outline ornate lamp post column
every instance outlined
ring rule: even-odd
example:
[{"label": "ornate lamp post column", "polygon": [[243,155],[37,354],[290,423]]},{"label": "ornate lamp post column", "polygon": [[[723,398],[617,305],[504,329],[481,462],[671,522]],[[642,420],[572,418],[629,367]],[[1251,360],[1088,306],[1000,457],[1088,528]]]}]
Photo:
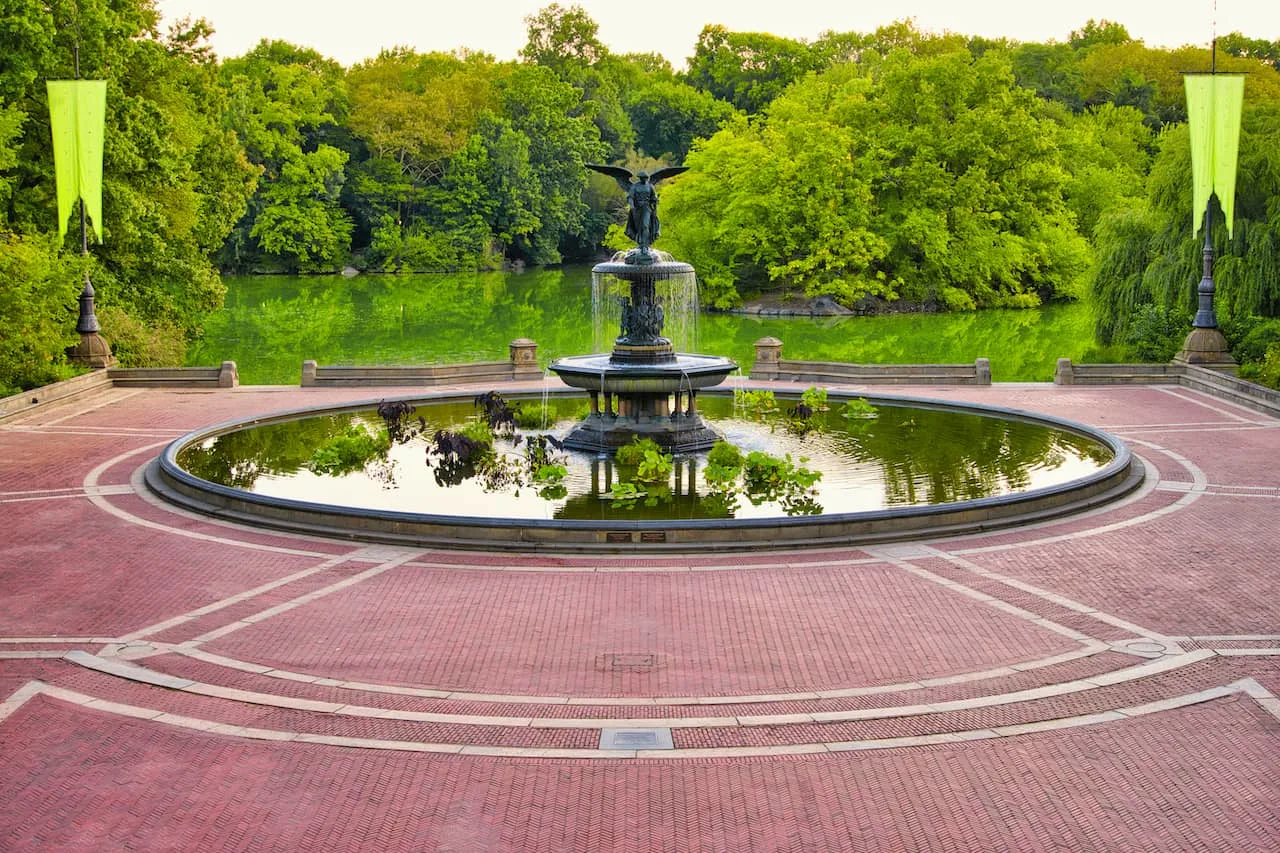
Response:
[{"label": "ornate lamp post column", "polygon": [[[106,81],[74,79],[47,82],[52,135],[54,148],[60,235],[65,235],[67,219],[75,202],[79,201],[82,257],[88,258],[88,220],[91,216],[100,243],[102,231],[101,201],[103,146],[106,93]],[[80,342],[66,351],[72,362],[95,368],[108,367],[115,363],[109,345],[101,336],[94,306],[94,290],[87,271],[79,301],[79,316],[77,324]],[[79,70],[77,50],[76,59],[77,78]]]},{"label": "ornate lamp post column", "polygon": [[1192,330],[1174,361],[1233,373],[1237,364],[1229,353],[1225,339],[1218,327],[1214,306],[1212,200],[1215,195],[1223,212],[1228,233],[1232,234],[1236,164],[1243,93],[1243,76],[1231,74],[1216,74],[1216,62],[1210,74],[1184,74],[1187,97],[1194,186],[1193,197],[1193,224],[1199,224],[1202,215],[1205,234],[1202,276],[1197,288],[1198,304]]}]

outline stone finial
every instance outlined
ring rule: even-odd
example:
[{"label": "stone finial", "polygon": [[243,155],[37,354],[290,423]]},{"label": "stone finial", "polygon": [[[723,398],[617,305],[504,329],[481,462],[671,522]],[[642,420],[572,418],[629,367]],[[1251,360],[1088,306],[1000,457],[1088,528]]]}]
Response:
[{"label": "stone finial", "polygon": [[1070,358],[1057,358],[1054,377],[1053,381],[1055,385],[1074,385],[1074,372],[1072,362]]},{"label": "stone finial", "polygon": [[975,362],[975,383],[979,385],[990,385],[992,381],[992,377],[989,358],[977,358]]},{"label": "stone finial", "polygon": [[68,359],[73,363],[95,369],[113,367],[116,362],[109,344],[100,334],[100,326],[96,317],[94,289],[87,275],[79,299],[79,313],[76,330],[80,335],[80,342],[66,350]]},{"label": "stone finial", "polygon": [[1182,348],[1173,359],[1174,363],[1192,365],[1234,375],[1239,365],[1231,355],[1225,338],[1217,327],[1210,328],[1196,327],[1186,337]]},{"label": "stone finial", "polygon": [[510,342],[509,347],[510,362],[514,373],[518,376],[539,373],[537,358],[537,343],[529,338],[519,338]]},{"label": "stone finial", "polygon": [[755,358],[751,373],[752,377],[761,376],[767,377],[772,375],[776,376],[779,371],[781,352],[783,344],[781,340],[771,336],[767,336],[755,341]]},{"label": "stone finial", "polygon": [[218,378],[218,388],[234,388],[239,385],[237,365],[235,361],[228,360],[221,363]]},{"label": "stone finial", "polygon": [[317,362],[314,360],[305,360],[302,365],[301,385],[304,387],[310,387],[316,385],[317,373]]}]

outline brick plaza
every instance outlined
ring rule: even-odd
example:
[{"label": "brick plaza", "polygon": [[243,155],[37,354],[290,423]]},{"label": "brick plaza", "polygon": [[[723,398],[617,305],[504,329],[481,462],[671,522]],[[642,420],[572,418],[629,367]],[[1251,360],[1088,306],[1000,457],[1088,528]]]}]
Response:
[{"label": "brick plaza", "polygon": [[590,850],[594,851],[1061,850],[1278,850],[1280,839],[1280,420],[1179,387],[1070,387],[1003,383],[987,387],[902,388],[905,393],[1033,410],[1086,423],[1122,436],[1147,467],[1147,482],[1128,498],[1087,514],[990,534],[869,546],[714,555],[549,555],[452,551],[306,537],[220,523],[161,504],[141,484],[141,469],[171,440],[198,426],[291,408],[412,393],[412,389],[111,390],[0,422],[0,850]]}]

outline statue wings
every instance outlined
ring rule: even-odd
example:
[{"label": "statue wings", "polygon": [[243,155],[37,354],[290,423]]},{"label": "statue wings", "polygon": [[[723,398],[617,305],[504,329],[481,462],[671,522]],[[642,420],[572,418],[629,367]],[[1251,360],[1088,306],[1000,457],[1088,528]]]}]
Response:
[{"label": "statue wings", "polygon": [[[625,167],[596,164],[584,164],[590,169],[614,178],[620,187],[625,191],[629,189],[635,177],[635,173]],[[683,166],[667,166],[655,170],[649,174],[649,180],[651,184],[655,185],[661,181],[687,171],[689,167]]]}]

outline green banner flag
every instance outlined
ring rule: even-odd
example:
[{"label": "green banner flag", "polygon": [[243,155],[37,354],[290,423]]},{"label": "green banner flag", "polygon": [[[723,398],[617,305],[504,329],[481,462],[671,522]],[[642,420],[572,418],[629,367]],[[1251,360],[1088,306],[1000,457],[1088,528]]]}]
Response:
[{"label": "green banner flag", "polygon": [[1236,74],[1186,74],[1184,78],[1187,98],[1193,174],[1193,231],[1199,231],[1211,193],[1216,194],[1223,211],[1229,235],[1233,235],[1233,210],[1239,136],[1243,100],[1244,76]]},{"label": "green banner flag", "polygon": [[54,151],[60,236],[65,236],[68,219],[77,199],[83,199],[88,217],[92,223],[98,242],[102,242],[102,173],[106,95],[106,81],[96,80],[47,81],[47,86]]}]

